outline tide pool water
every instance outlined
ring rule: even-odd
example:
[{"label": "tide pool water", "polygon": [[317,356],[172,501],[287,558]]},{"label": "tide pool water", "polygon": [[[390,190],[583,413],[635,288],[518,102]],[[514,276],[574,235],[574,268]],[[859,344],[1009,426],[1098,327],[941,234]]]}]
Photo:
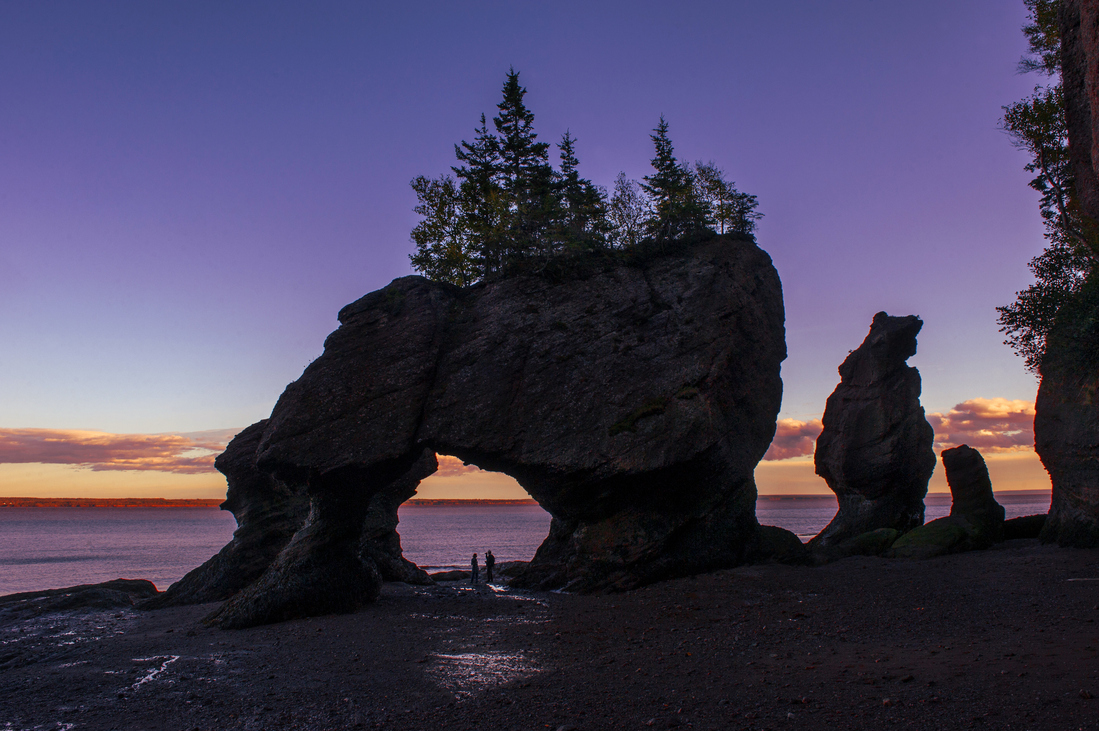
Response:
[{"label": "tide pool water", "polygon": [[[211,508],[0,508],[0,595],[106,581],[117,578],[142,578],[151,580],[161,591],[218,552],[231,538],[236,523],[230,513]],[[530,559],[548,532],[550,516],[537,506],[405,506],[401,507],[399,531],[405,556],[430,572],[468,567],[471,554],[476,552],[483,563],[484,551],[492,550],[498,562]],[[757,501],[757,516],[761,524],[781,526],[808,540],[825,526],[836,513],[834,497],[763,497]],[[1009,518],[1048,512],[1049,492],[997,494]],[[949,514],[950,495],[928,495],[926,520]]]}]

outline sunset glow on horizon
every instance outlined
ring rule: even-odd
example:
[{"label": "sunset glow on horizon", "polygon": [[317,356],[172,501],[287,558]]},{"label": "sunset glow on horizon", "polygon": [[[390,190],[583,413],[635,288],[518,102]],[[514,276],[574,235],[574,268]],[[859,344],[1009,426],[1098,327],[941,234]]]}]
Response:
[{"label": "sunset glow on horizon", "polygon": [[[225,496],[225,478],[213,468],[213,459],[239,430],[226,429],[186,434],[113,434],[84,430],[0,429],[0,482],[6,497],[125,497],[216,498]],[[936,431],[935,452],[965,443],[983,452],[996,491],[1050,489],[1049,478],[1033,449],[1033,401],[978,397],[957,405],[946,413],[927,414]],[[772,445],[755,471],[759,494],[831,494],[825,482],[813,472],[812,454],[821,426],[820,418],[807,420],[780,419]],[[439,469],[421,483],[416,496],[428,499],[520,499],[529,497],[513,478],[501,473],[485,471],[449,455],[438,455]],[[939,463],[929,483],[930,492],[949,492]]]}]

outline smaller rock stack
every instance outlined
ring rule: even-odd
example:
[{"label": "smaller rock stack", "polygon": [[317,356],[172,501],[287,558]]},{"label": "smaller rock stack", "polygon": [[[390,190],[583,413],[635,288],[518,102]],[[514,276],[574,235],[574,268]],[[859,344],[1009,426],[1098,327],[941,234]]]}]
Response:
[{"label": "smaller rock stack", "polygon": [[943,450],[941,456],[952,497],[951,515],[965,519],[979,534],[981,542],[998,542],[1003,540],[1003,526],[1005,518],[1005,510],[995,499],[986,463],[978,450],[964,444],[954,448]]},{"label": "smaller rock stack", "polygon": [[987,548],[1003,539],[1005,511],[995,500],[986,464],[978,451],[963,444],[955,448],[944,450],[941,455],[952,497],[951,515],[930,522],[909,532],[897,539],[888,554],[892,558],[929,558],[940,555]]}]

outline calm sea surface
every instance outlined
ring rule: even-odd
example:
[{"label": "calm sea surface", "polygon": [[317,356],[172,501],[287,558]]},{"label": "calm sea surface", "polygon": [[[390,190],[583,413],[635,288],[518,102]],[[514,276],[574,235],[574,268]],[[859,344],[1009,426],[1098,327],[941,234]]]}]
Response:
[{"label": "calm sea surface", "polygon": [[[230,513],[213,508],[1,508],[0,513],[0,595],[123,578],[148,578],[162,590],[220,550],[230,539],[236,523]],[[548,532],[549,515],[537,506],[407,506],[400,508],[400,532],[405,556],[429,571],[467,567],[470,554],[492,550],[498,561],[529,560]],[[833,497],[760,498],[756,507],[760,523],[785,527],[807,540],[821,530],[835,514],[836,503]],[[1010,517],[1047,512],[1050,495],[1001,493],[997,497]],[[929,495],[927,501],[927,520],[949,514],[950,495]]]}]

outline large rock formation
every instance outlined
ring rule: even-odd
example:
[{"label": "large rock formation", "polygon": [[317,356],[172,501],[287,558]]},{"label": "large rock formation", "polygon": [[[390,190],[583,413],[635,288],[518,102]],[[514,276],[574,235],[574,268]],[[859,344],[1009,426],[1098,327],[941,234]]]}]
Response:
[{"label": "large rock formation", "polygon": [[422,585],[434,583],[425,571],[403,557],[398,527],[398,509],[401,504],[415,495],[419,482],[434,473],[439,465],[434,451],[425,448],[420,458],[406,475],[390,484],[386,489],[376,493],[370,502],[360,538],[360,559],[374,563],[383,581],[395,581]]},{"label": "large rock formation", "polygon": [[949,515],[932,521],[905,534],[896,541],[887,555],[897,558],[930,558],[936,556],[986,548],[1004,539],[1005,509],[995,500],[986,464],[978,451],[963,444],[943,451],[941,456],[952,497],[952,507]]},{"label": "large rock formation", "polygon": [[513,476],[553,517],[550,534],[519,581],[526,586],[589,591],[624,589],[655,580],[743,563],[757,539],[753,471],[773,436],[781,395],[779,368],[785,352],[781,286],[768,256],[749,241],[725,238],[666,255],[552,281],[524,275],[462,290],[416,277],[404,277],[344,308],[322,354],[281,396],[257,446],[256,465],[279,483],[303,489],[312,502],[309,520],[260,578],[225,605],[210,621],[229,627],[354,608],[377,594],[380,573],[361,540],[372,501],[379,494],[404,492],[424,474],[423,452],[452,454],[467,462]]},{"label": "large rock formation", "polygon": [[881,311],[875,315],[868,335],[858,349],[850,353],[838,370],[842,380],[827,400],[822,430],[815,447],[815,470],[836,494],[840,508],[832,522],[808,544],[817,551],[877,529],[890,528],[904,532],[924,523],[924,497],[936,460],[932,445],[934,434],[920,404],[921,381],[918,371],[905,363],[916,351],[916,337],[923,324],[916,316],[893,317]]}]

